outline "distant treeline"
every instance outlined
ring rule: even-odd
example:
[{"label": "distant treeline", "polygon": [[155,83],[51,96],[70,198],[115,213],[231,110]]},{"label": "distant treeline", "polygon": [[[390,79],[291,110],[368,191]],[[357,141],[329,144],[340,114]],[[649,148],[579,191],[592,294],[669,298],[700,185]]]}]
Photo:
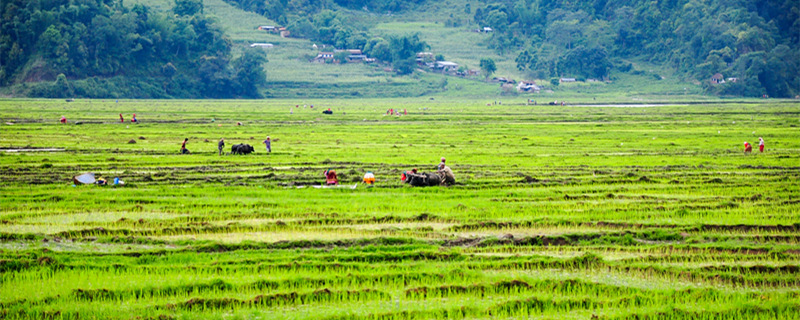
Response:
[{"label": "distant treeline", "polygon": [[259,90],[267,81],[263,65],[267,58],[261,50],[246,50],[240,57],[233,59],[231,53],[231,41],[214,22],[203,15],[202,0],[176,0],[172,12],[164,14],[152,12],[149,7],[138,4],[129,9],[122,5],[122,0],[3,0],[2,5],[2,21],[0,37],[0,85],[23,84],[17,87],[28,95],[46,97],[76,97],[191,98],[200,97],[213,98],[260,97]]},{"label": "distant treeline", "polygon": [[[637,0],[610,1],[606,0],[508,0],[495,2],[474,10],[474,20],[481,26],[489,26],[495,30],[488,45],[501,53],[517,54],[516,60],[518,68],[540,78],[555,77],[583,77],[600,78],[608,75],[614,66],[625,72],[631,70],[630,64],[622,62],[628,58],[643,59],[672,68],[694,79],[705,82],[709,92],[726,95],[792,97],[800,93],[800,0],[769,0],[761,1],[739,0],[667,0],[663,1]],[[738,78],[719,85],[710,85],[710,78],[719,72],[725,78]]]}]

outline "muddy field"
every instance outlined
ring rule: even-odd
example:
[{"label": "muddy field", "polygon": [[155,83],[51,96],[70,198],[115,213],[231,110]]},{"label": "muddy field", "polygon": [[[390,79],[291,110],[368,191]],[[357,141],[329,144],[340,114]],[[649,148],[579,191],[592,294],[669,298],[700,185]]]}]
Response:
[{"label": "muddy field", "polygon": [[[504,100],[504,105],[487,106],[485,101],[437,101],[427,100],[237,101],[110,101],[0,100],[0,319],[419,319],[440,318],[495,319],[545,318],[550,319],[800,319],[800,104],[789,102],[754,102],[750,104],[651,106],[645,108],[529,106]],[[399,180],[405,170],[431,171],[443,156],[456,175],[456,185],[413,189]],[[319,189],[325,169],[336,169],[342,184],[353,186],[370,170],[378,180],[375,187]],[[73,185],[73,176],[89,172],[112,181],[117,176],[125,185]],[[231,145],[252,144],[256,151],[248,155],[229,155]],[[385,115],[388,108],[408,111],[406,116]],[[744,155],[743,141],[754,144],[754,153]],[[218,155],[217,141],[225,138],[225,155]],[[272,153],[267,153],[262,140],[272,138]],[[758,152],[758,137],[766,141],[765,153]],[[185,137],[190,155],[178,151]],[[140,123],[129,122],[132,112]],[[321,114],[330,107],[334,115]]]}]

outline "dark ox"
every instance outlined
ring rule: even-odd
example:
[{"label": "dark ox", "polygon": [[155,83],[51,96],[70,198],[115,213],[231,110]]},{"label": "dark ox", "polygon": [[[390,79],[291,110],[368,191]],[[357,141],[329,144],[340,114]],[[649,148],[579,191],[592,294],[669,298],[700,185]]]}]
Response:
[{"label": "dark ox", "polygon": [[407,177],[405,182],[412,186],[436,186],[441,184],[441,178],[437,174],[433,173],[427,173],[415,174],[407,171],[406,175]]},{"label": "dark ox", "polygon": [[254,149],[251,145],[247,144],[236,144],[231,147],[231,154],[248,154],[253,153]]}]

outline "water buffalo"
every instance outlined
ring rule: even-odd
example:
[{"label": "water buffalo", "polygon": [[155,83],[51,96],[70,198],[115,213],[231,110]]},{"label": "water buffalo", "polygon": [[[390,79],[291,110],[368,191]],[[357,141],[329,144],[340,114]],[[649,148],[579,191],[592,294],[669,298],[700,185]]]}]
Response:
[{"label": "water buffalo", "polygon": [[251,153],[255,150],[254,149],[251,145],[247,144],[236,144],[231,147],[231,154],[247,154]]},{"label": "water buffalo", "polygon": [[412,186],[435,186],[441,184],[441,178],[437,174],[433,173],[423,173],[419,174],[407,173],[407,177],[406,182]]}]

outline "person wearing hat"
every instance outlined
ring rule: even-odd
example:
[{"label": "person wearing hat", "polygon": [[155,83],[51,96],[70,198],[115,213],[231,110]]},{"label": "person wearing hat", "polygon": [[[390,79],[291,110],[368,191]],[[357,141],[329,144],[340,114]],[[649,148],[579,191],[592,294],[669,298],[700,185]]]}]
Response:
[{"label": "person wearing hat", "polygon": [[745,149],[744,152],[746,154],[748,154],[752,152],[752,147],[749,143],[745,141],[744,144]]},{"label": "person wearing hat", "polygon": [[417,168],[414,168],[410,171],[406,171],[402,173],[401,174],[401,181],[407,183],[409,182],[412,176],[417,174]]},{"label": "person wearing hat", "polygon": [[374,185],[375,180],[375,176],[374,175],[371,171],[367,171],[363,179],[364,183],[370,186]]},{"label": "person wearing hat", "polygon": [[762,137],[759,137],[759,149],[760,153],[763,153],[764,151],[765,145],[764,141]]},{"label": "person wearing hat", "polygon": [[441,162],[436,166],[436,170],[443,170],[446,165],[446,163],[445,165],[446,160],[443,156],[441,159]]}]

